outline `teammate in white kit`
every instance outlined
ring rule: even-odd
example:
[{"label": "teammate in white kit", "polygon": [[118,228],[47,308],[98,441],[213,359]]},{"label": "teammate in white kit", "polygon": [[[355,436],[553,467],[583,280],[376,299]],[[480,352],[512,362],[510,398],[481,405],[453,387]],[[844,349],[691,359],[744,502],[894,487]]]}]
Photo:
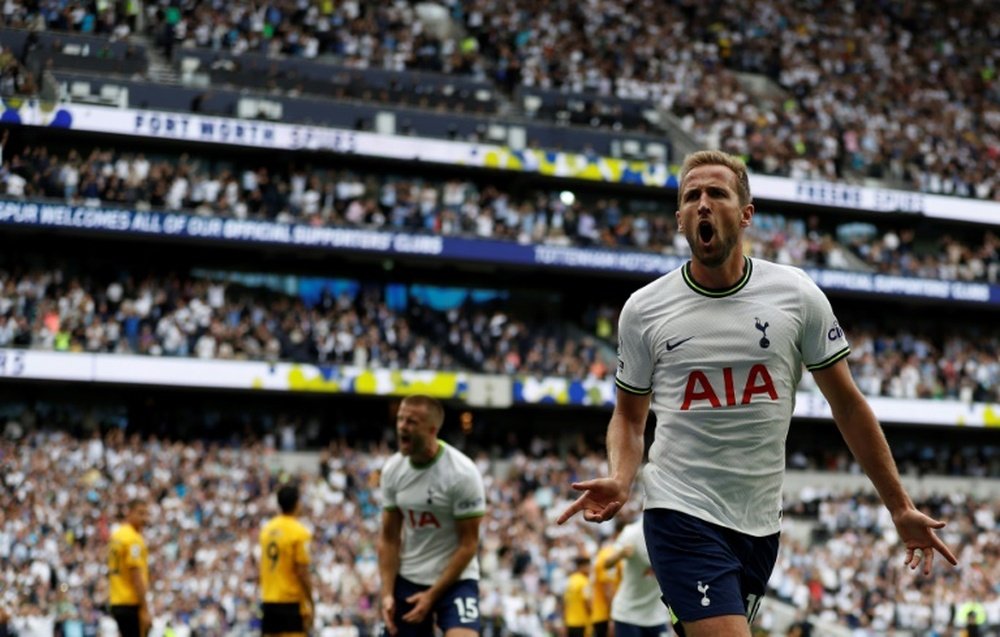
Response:
[{"label": "teammate in white kit", "polygon": [[615,542],[615,551],[607,560],[613,564],[621,561],[623,565],[622,579],[612,602],[611,617],[614,622],[614,637],[662,637],[668,634],[669,612],[662,600],[659,586],[651,570],[652,565],[644,538],[642,514],[636,520],[625,526]]},{"label": "teammate in white kit", "polygon": [[572,484],[583,493],[559,518],[560,525],[581,510],[586,520],[598,522],[612,518],[626,501],[643,456],[645,423],[651,407],[657,419],[655,437],[644,472],[646,494],[644,526],[647,545],[663,596],[680,622],[674,629],[688,636],[747,636],[778,552],[785,442],[803,365],[811,371],[845,440],[887,506],[906,550],[904,563],[930,574],[935,550],[955,565],[955,556],[933,531],[945,525],[918,511],[904,489],[880,426],[852,377],[846,361],[850,348],[826,297],[802,270],[744,257],[743,234],[754,214],[745,164],[739,159],[713,150],[689,155],[681,169],[677,221],[691,248],[693,258],[679,270],[664,275],[631,295],[620,313],[616,405],[607,432],[610,477]]},{"label": "teammate in white kit", "polygon": [[472,637],[480,632],[478,582],[479,578],[478,551],[480,522],[485,513],[485,491],[482,477],[471,459],[436,437],[444,419],[444,409],[439,401],[423,395],[413,395],[402,400],[396,418],[399,451],[389,458],[383,467],[380,484],[384,506],[379,547],[379,563],[382,587],[382,613],[388,635],[406,637],[433,637],[435,622],[447,637]]}]

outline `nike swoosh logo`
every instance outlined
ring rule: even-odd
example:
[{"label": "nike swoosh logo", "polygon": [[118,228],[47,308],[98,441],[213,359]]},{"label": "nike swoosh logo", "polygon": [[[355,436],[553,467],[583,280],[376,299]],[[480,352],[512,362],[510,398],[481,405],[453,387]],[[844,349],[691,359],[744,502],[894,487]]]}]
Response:
[{"label": "nike swoosh logo", "polygon": [[673,350],[689,340],[694,337],[688,337],[680,340],[673,344],[671,344],[668,339],[666,345],[666,350],[669,352]]}]

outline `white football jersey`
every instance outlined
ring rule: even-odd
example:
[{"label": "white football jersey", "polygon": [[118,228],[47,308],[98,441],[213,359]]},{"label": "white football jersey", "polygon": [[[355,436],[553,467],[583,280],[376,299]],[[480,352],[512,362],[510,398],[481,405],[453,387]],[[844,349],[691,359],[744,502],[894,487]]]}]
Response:
[{"label": "white football jersey", "polygon": [[613,599],[610,617],[615,621],[646,627],[666,625],[669,619],[668,609],[661,599],[661,590],[651,567],[651,563],[643,532],[643,519],[641,515],[637,520],[625,526],[615,542],[615,548],[620,550],[627,546],[633,547],[632,555],[623,559],[622,579]]},{"label": "white football jersey", "polygon": [[690,275],[690,263],[633,292],[620,313],[617,386],[636,395],[652,392],[652,409],[657,419],[655,438],[644,473],[647,508],[669,508],[758,537],[780,531],[781,491],[785,462],[785,443],[803,365],[811,371],[823,369],[846,357],[851,350],[826,297],[803,270],[747,257],[744,277],[726,291],[700,288]]},{"label": "white football jersey", "polygon": [[[400,575],[408,580],[421,585],[432,585],[444,569],[458,545],[458,537],[455,524],[457,520],[483,516],[485,512],[485,490],[482,477],[473,461],[464,454],[440,440],[439,451],[433,460],[425,465],[415,466],[409,458],[397,452],[386,461],[381,474],[380,484],[384,508],[388,510],[398,509],[402,514],[403,522]],[[458,579],[479,579],[478,557],[473,557]]]}]

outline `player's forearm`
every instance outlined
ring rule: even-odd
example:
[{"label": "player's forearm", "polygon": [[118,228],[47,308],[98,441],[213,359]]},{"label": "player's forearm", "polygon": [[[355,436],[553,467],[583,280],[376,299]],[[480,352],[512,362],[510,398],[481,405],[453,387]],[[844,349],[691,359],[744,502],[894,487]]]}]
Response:
[{"label": "player's forearm", "polygon": [[429,592],[434,600],[439,599],[442,593],[450,587],[454,582],[458,580],[462,573],[476,554],[478,548],[477,544],[460,544],[443,570],[441,574],[429,590]]},{"label": "player's forearm", "polygon": [[313,589],[309,572],[308,566],[304,565],[297,565],[296,572],[298,578],[302,589],[305,600],[308,601],[310,606],[314,606]]},{"label": "player's forearm", "polygon": [[615,549],[611,554],[606,557],[604,564],[604,568],[610,569],[616,566],[620,560],[624,558],[624,552],[619,549]]},{"label": "player's forearm", "polygon": [[130,573],[132,584],[138,598],[138,605],[140,609],[147,607],[147,587],[140,571],[138,568],[132,568]]},{"label": "player's forearm", "polygon": [[391,593],[400,567],[400,552],[401,546],[399,540],[388,539],[383,536],[380,541],[379,546],[379,567],[383,594]]},{"label": "player's forearm", "polygon": [[634,426],[621,414],[616,413],[609,423],[606,441],[608,453],[610,477],[616,480],[629,489],[634,481],[642,460],[644,448],[644,441],[642,429]]},{"label": "player's forearm", "polygon": [[891,513],[895,515],[914,506],[903,486],[888,444],[873,411],[864,399],[860,398],[849,402],[839,409],[834,408],[833,415],[850,450],[875,487],[885,505]]}]

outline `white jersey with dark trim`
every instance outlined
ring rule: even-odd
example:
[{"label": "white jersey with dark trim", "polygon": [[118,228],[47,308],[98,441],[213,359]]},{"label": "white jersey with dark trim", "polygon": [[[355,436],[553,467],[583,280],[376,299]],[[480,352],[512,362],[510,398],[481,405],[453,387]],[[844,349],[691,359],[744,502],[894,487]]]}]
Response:
[{"label": "white jersey with dark trim", "polygon": [[[439,441],[439,451],[432,461],[424,465],[414,465],[409,458],[397,452],[386,461],[381,474],[380,484],[384,508],[388,510],[400,510],[403,520],[400,575],[417,584],[432,585],[444,569],[458,545],[456,521],[485,515],[485,490],[482,477],[473,461],[464,454],[443,441]],[[478,557],[473,557],[458,579],[479,579]]]},{"label": "white jersey with dark trim", "polygon": [[747,257],[743,278],[726,291],[701,288],[690,275],[690,264],[663,276],[633,293],[622,309],[619,322],[619,357],[616,381],[619,388],[637,394],[652,393],[652,408],[657,420],[655,437],[644,472],[647,508],[670,508],[758,537],[780,531],[781,489],[785,464],[785,442],[803,366],[813,372],[831,366],[851,352],[827,298],[803,270]]},{"label": "white jersey with dark trim", "polygon": [[632,551],[630,556],[623,558],[622,578],[612,603],[611,618],[615,621],[645,627],[667,625],[670,614],[661,597],[661,589],[653,572],[643,530],[643,519],[641,515],[637,520],[625,526],[615,542],[615,549],[622,550],[629,546]]}]

